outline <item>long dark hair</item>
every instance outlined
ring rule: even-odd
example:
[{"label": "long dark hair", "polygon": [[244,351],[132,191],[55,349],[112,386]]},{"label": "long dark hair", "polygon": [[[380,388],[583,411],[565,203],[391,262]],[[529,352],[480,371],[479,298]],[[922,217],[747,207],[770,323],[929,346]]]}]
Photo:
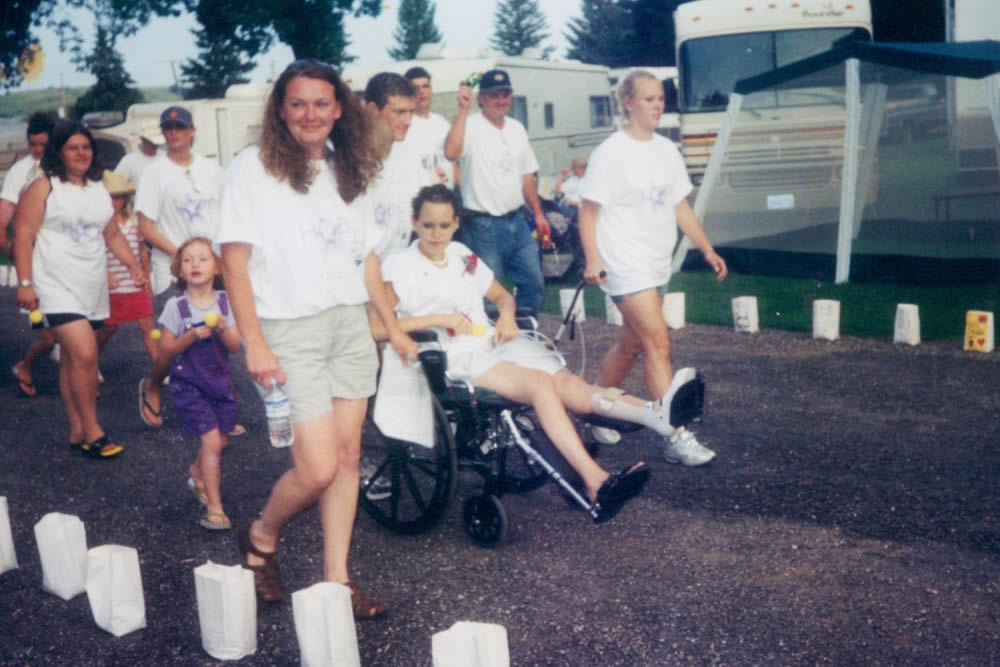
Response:
[{"label": "long dark hair", "polygon": [[260,158],[265,169],[278,180],[287,180],[293,189],[303,193],[307,192],[314,176],[306,150],[294,139],[281,116],[288,84],[296,77],[306,77],[326,81],[333,86],[336,101],[341,105],[341,116],[335,123],[330,136],[334,151],[327,151],[326,160],[330,164],[336,178],[338,192],[346,202],[350,202],[366,190],[381,168],[381,158],[374,135],[376,125],[370,115],[365,112],[360,102],[331,66],[312,60],[298,60],[288,66],[276,81],[265,107],[260,142]]},{"label": "long dark hair", "polygon": [[98,159],[94,138],[88,128],[78,121],[68,120],[58,120],[52,127],[51,134],[41,161],[41,166],[44,172],[49,178],[56,176],[63,181],[68,181],[66,169],[61,157],[61,150],[71,137],[78,134],[86,136],[92,151],[92,157],[90,166],[84,176],[85,180],[96,181],[102,180],[103,170]]}]

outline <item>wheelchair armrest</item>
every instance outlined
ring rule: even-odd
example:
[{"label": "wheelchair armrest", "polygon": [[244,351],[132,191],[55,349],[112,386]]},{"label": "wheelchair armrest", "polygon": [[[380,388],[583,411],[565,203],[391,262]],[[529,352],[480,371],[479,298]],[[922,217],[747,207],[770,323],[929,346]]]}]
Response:
[{"label": "wheelchair armrest", "polygon": [[438,339],[437,333],[432,330],[417,330],[409,332],[409,335],[415,342],[420,343],[436,342]]}]

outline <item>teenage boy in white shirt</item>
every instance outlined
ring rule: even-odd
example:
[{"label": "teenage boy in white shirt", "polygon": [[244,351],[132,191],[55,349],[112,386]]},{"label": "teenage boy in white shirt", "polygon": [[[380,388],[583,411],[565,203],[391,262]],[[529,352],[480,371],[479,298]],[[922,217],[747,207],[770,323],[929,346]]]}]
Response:
[{"label": "teenage boy in white shirt", "polygon": [[456,167],[447,161],[444,154],[444,141],[450,129],[450,124],[442,115],[430,111],[433,94],[430,75],[425,68],[417,66],[409,69],[403,76],[413,84],[416,91],[414,114],[405,142],[414,147],[429,175],[429,183],[443,183],[450,188],[454,187]]},{"label": "teenage boy in white shirt", "polygon": [[409,245],[412,231],[411,214],[412,200],[423,186],[431,184],[415,148],[405,140],[411,128],[416,96],[416,91],[411,83],[399,74],[384,72],[374,75],[368,82],[364,94],[368,110],[377,117],[391,136],[392,142],[388,156],[384,159],[381,171],[372,186],[370,196],[375,210],[375,222],[382,236],[374,250],[380,261]]}]

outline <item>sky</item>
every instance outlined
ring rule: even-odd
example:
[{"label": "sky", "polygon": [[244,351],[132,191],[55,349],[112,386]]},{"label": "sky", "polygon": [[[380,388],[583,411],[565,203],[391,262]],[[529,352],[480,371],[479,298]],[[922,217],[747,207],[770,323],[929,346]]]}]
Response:
[{"label": "sky", "polygon": [[[192,29],[198,26],[192,14],[175,18],[157,18],[132,37],[118,40],[117,48],[124,56],[126,68],[139,86],[165,86],[174,83],[171,63],[180,77],[180,63],[197,55]],[[436,0],[435,22],[447,46],[461,48],[486,47],[493,31],[492,23],[496,2],[492,0],[474,0],[477,9],[472,10],[470,0]],[[387,0],[379,17],[347,18],[347,29],[352,42],[348,51],[362,62],[374,63],[388,61],[387,49],[394,44],[393,34],[397,25],[397,11],[400,0]],[[61,86],[90,86],[95,79],[87,73],[77,72],[67,55],[59,52],[58,38],[50,31],[42,29],[38,32],[45,54],[44,71],[35,82],[22,84],[17,90],[35,90]],[[550,38],[544,44],[555,44],[557,56],[564,56],[567,46],[563,33],[569,19],[580,16],[580,0],[538,0],[549,24]],[[280,43],[257,59],[258,68],[251,74],[251,82],[264,82],[278,73],[293,59],[290,48]],[[88,45],[92,44],[93,22],[89,12],[80,11],[70,14],[70,18],[80,26],[82,34],[88,37]]]}]

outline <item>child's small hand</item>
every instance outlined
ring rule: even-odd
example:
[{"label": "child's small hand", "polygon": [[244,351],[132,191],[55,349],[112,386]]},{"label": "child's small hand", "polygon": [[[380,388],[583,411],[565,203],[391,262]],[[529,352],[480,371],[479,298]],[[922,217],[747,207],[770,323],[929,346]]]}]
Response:
[{"label": "child's small hand", "polygon": [[448,315],[449,326],[446,328],[455,335],[464,335],[470,333],[471,323],[468,317],[460,313]]},{"label": "child's small hand", "polygon": [[213,329],[209,327],[203,325],[191,328],[189,331],[193,332],[198,340],[203,340],[211,337],[212,335]]},{"label": "child's small hand", "polygon": [[114,289],[118,287],[119,282],[116,276],[109,272],[108,275],[108,285],[110,289]]},{"label": "child's small hand", "polygon": [[147,282],[147,273],[137,266],[129,269],[130,276],[135,283],[141,288],[146,286]]}]

